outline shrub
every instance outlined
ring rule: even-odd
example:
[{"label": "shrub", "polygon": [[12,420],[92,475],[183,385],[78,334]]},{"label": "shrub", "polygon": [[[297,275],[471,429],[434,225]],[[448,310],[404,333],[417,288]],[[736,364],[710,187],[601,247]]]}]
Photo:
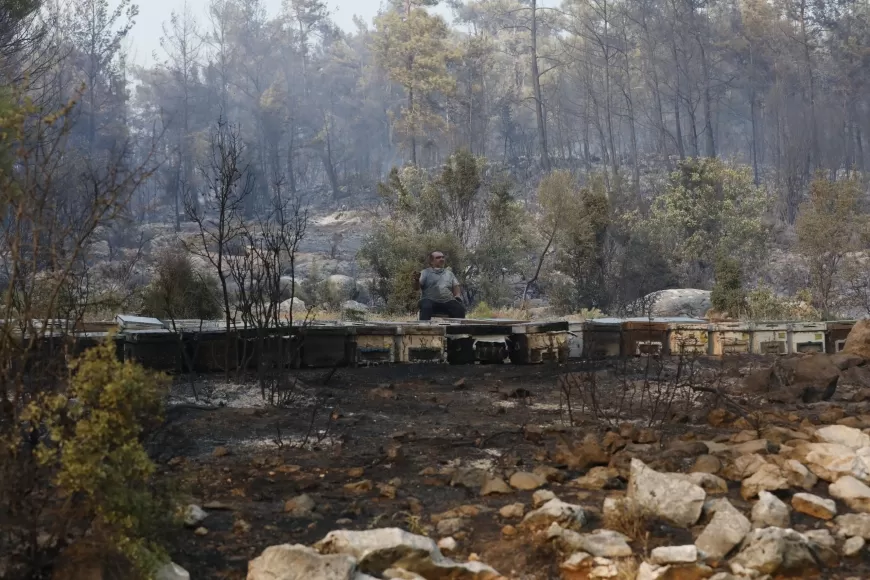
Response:
[{"label": "shrub", "polygon": [[186,318],[203,319],[218,319],[222,314],[219,283],[215,277],[196,271],[188,254],[181,249],[173,248],[158,254],[154,281],[144,291],[142,310],[143,314],[161,318],[182,319]]},{"label": "shrub", "polygon": [[732,317],[738,316],[744,307],[745,296],[742,285],[742,275],[740,265],[736,259],[724,257],[720,257],[715,263],[715,282],[711,294],[711,305],[717,311],[726,313]]},{"label": "shrub", "polygon": [[493,310],[486,302],[482,301],[476,305],[474,309],[470,313],[468,318],[479,319],[493,318],[495,315]]},{"label": "shrub", "polygon": [[109,339],[71,362],[71,378],[67,392],[40,395],[27,408],[22,418],[48,434],[36,444],[35,456],[39,465],[50,472],[59,502],[53,509],[52,523],[60,529],[82,528],[84,540],[71,544],[80,551],[83,545],[91,547],[88,554],[103,561],[122,558],[145,578],[166,556],[157,539],[159,533],[164,533],[172,511],[167,497],[155,492],[154,478],[155,468],[140,440],[147,428],[161,419],[163,398],[168,386],[168,379],[130,362],[120,362],[115,356],[113,341]]}]

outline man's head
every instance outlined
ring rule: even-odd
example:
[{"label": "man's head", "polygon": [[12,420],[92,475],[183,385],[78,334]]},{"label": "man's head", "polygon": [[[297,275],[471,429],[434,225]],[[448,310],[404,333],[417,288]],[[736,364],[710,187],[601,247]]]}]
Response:
[{"label": "man's head", "polygon": [[429,262],[430,266],[437,268],[444,267],[445,262],[446,258],[443,252],[439,251],[432,251],[429,255]]}]

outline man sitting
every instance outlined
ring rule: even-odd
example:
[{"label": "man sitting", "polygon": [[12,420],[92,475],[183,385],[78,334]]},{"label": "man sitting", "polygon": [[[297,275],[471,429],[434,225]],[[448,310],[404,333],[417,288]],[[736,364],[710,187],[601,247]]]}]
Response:
[{"label": "man sitting", "polygon": [[414,289],[422,291],[419,320],[424,321],[431,320],[433,315],[440,315],[452,318],[465,318],[466,313],[460,297],[460,284],[451,270],[445,267],[446,256],[441,251],[434,251],[429,254],[429,267],[422,271],[414,273]]}]

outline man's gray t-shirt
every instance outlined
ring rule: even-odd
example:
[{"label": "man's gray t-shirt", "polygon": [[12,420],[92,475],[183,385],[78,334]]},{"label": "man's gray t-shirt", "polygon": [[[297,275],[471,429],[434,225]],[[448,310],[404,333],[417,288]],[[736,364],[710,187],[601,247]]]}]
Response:
[{"label": "man's gray t-shirt", "polygon": [[446,268],[437,269],[433,268],[428,268],[421,271],[420,286],[422,290],[422,298],[431,300],[437,302],[448,302],[454,299],[452,288],[458,284],[458,280],[450,269]]}]

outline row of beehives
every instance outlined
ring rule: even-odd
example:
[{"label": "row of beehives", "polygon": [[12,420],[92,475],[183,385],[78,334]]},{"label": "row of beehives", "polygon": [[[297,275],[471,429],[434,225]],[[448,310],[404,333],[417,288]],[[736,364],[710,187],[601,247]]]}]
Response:
[{"label": "row of beehives", "polygon": [[[115,340],[119,356],[159,370],[213,372],[228,368],[318,368],[398,363],[447,362],[451,364],[498,363],[530,364],[571,359],[595,359],[624,356],[675,355],[786,354],[804,352],[840,352],[853,323],[846,321],[809,323],[749,322],[710,323],[702,319],[676,318],[606,318],[573,323],[562,321],[535,323],[506,320],[441,320],[433,322],[322,323],[264,330],[234,330],[229,341],[221,322],[177,321],[173,326],[159,321],[134,324],[119,321]],[[91,332],[78,336],[82,348],[97,343],[106,332]]]},{"label": "row of beehives", "polygon": [[684,318],[625,319],[605,318],[571,324],[570,358],[601,358],[618,356],[699,354],[718,356],[740,354],[781,355],[806,352],[835,353],[841,350],[855,321],[809,322],[731,322],[711,323],[705,320]]},{"label": "row of beehives", "polygon": [[[119,321],[115,342],[117,355],[126,360],[134,360],[152,369],[174,372],[214,372],[244,368],[321,368],[398,363],[431,363],[472,364],[476,362],[527,364],[567,359],[569,326],[566,321],[539,323],[497,320],[481,321],[442,320],[434,322],[313,323],[305,325],[264,329],[235,329],[227,341],[227,333],[218,323],[194,321],[177,321],[172,325],[158,321],[146,323],[140,319],[135,325]],[[78,335],[79,348],[88,348],[109,334],[107,329],[92,326],[89,332]]]}]

